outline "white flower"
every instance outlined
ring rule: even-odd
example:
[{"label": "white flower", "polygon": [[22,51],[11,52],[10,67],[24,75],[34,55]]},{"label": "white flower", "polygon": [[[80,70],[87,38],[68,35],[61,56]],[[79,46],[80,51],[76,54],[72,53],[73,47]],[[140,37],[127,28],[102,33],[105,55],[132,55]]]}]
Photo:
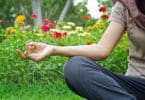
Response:
[{"label": "white flower", "polygon": [[51,32],[55,32],[60,31],[59,29],[50,29]]},{"label": "white flower", "polygon": [[82,36],[83,37],[89,35],[89,33],[85,32],[78,34],[78,36]]},{"label": "white flower", "polygon": [[77,26],[76,29],[77,32],[83,32],[83,27],[79,26]]},{"label": "white flower", "polygon": [[76,34],[76,31],[69,31],[69,34]]},{"label": "white flower", "polygon": [[69,30],[73,27],[69,26],[63,26],[62,29],[67,30]]},{"label": "white flower", "polygon": [[66,23],[70,26],[75,26],[75,23],[71,22]]}]

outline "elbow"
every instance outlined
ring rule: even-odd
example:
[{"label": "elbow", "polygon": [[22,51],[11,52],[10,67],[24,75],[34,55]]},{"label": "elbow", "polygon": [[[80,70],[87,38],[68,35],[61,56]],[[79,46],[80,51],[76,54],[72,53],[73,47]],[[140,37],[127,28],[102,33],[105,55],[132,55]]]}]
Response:
[{"label": "elbow", "polygon": [[94,47],[94,51],[91,57],[94,58],[92,59],[98,61],[99,60],[103,60],[107,59],[110,54],[112,50],[110,50],[110,49],[105,47],[101,45],[100,45],[96,44],[98,45],[93,45]]},{"label": "elbow", "polygon": [[107,50],[102,49],[98,51],[98,54],[97,52],[94,58],[96,58],[93,60],[103,60],[107,59],[110,54],[111,53]]},{"label": "elbow", "polygon": [[108,58],[109,54],[110,53],[104,52],[103,51],[100,55],[101,60],[104,60]]}]

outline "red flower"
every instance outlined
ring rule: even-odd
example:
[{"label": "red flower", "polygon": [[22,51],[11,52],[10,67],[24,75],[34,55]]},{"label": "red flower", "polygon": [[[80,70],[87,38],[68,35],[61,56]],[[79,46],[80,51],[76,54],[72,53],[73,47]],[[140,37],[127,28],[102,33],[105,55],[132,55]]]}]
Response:
[{"label": "red flower", "polygon": [[44,25],[48,25],[51,29],[52,28],[55,26],[55,23],[52,21],[48,19],[44,19],[43,22]]},{"label": "red flower", "polygon": [[66,32],[64,32],[63,35],[66,36],[69,34]]},{"label": "red flower", "polygon": [[105,6],[101,6],[99,9],[100,12],[105,12],[107,9],[107,7]]},{"label": "red flower", "polygon": [[42,25],[41,28],[42,31],[45,32],[49,31],[50,29],[51,28],[47,25]]},{"label": "red flower", "polygon": [[38,15],[34,13],[32,14],[31,15],[31,19],[37,19],[38,17]]},{"label": "red flower", "polygon": [[101,17],[103,19],[108,19],[109,17],[109,15],[105,13],[103,13]]},{"label": "red flower", "polygon": [[44,25],[46,25],[51,21],[48,19],[44,19],[43,22]]},{"label": "red flower", "polygon": [[54,35],[55,38],[60,39],[62,38],[62,33],[60,32],[55,32]]}]

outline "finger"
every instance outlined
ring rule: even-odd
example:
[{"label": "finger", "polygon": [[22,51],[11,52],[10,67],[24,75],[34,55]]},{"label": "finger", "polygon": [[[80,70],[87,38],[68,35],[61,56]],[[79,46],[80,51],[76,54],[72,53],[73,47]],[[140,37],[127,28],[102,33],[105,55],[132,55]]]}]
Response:
[{"label": "finger", "polygon": [[31,51],[35,49],[35,46],[26,46],[25,54],[27,55],[31,54]]},{"label": "finger", "polygon": [[37,45],[39,43],[35,42],[27,42],[26,45],[33,46],[33,45]]},{"label": "finger", "polygon": [[21,57],[23,59],[27,59],[27,58],[23,52],[21,50],[17,49],[16,51],[20,58]]},{"label": "finger", "polygon": [[30,51],[36,48],[36,43],[34,42],[29,42],[31,43],[27,43],[26,46],[26,55],[28,55],[32,52]]},{"label": "finger", "polygon": [[28,58],[26,51],[25,49],[24,55]]}]

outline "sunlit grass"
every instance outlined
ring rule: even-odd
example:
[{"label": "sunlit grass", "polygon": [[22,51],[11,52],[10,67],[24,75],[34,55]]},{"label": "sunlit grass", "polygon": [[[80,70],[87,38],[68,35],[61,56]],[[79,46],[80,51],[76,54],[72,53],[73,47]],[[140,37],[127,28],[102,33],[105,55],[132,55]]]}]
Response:
[{"label": "sunlit grass", "polygon": [[20,86],[16,85],[8,84],[1,83],[0,86],[0,100],[82,100],[82,98],[81,98],[69,90],[63,81],[56,81],[58,82],[47,84],[39,84],[39,83],[28,85],[18,85]]}]

